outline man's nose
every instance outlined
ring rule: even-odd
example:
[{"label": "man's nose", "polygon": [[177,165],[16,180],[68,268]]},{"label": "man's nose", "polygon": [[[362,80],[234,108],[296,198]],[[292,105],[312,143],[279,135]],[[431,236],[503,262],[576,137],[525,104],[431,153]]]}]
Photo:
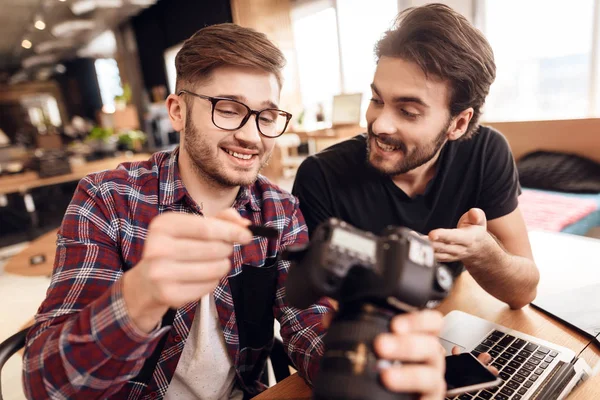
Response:
[{"label": "man's nose", "polygon": [[258,116],[256,114],[252,114],[243,126],[236,132],[234,136],[241,141],[251,143],[257,143],[261,141],[261,134],[258,129],[257,124],[257,120]]},{"label": "man's nose", "polygon": [[372,129],[374,133],[379,134],[393,134],[397,132],[397,128],[393,116],[390,112],[384,109],[379,112],[376,116],[372,124]]}]

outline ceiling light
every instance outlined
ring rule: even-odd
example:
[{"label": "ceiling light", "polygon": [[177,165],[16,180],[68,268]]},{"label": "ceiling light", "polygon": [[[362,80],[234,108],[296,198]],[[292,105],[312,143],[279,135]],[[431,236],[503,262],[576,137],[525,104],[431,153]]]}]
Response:
[{"label": "ceiling light", "polygon": [[58,0],[61,2],[66,2],[66,0]]},{"label": "ceiling light", "polygon": [[51,77],[53,71],[51,68],[47,67],[46,67],[38,70],[35,75],[38,80],[42,80],[44,81]]},{"label": "ceiling light", "polygon": [[40,30],[44,30],[46,28],[46,24],[41,20],[37,20],[34,25],[36,29]]},{"label": "ceiling light", "polygon": [[39,55],[26,58],[21,63],[23,68],[28,69],[34,66],[40,65],[55,64],[57,60],[57,57],[53,55]]},{"label": "ceiling light", "polygon": [[90,20],[69,20],[53,26],[51,30],[52,30],[52,34],[56,37],[63,37],[75,35],[81,31],[94,29],[95,23]]},{"label": "ceiling light", "polygon": [[81,15],[89,12],[94,10],[96,8],[96,4],[94,0],[80,0],[82,1],[77,1],[71,4],[70,8],[74,15]]},{"label": "ceiling light", "polygon": [[108,58],[112,58],[116,52],[116,39],[114,34],[111,30],[107,30],[93,39],[88,44],[81,48],[76,52],[79,57]]},{"label": "ceiling light", "polygon": [[18,72],[11,76],[11,78],[9,80],[9,84],[16,84],[24,81],[27,80],[28,76],[27,72],[23,70],[19,70]]},{"label": "ceiling light", "polygon": [[23,48],[28,49],[30,49],[32,46],[32,42],[26,39],[24,39],[21,44]]},{"label": "ceiling light", "polygon": [[78,0],[71,3],[70,7],[73,14],[77,15],[81,15],[92,11],[98,8],[119,8],[123,6],[123,0]]},{"label": "ceiling light", "polygon": [[146,7],[150,6],[156,3],[156,0],[129,0],[129,2],[130,4],[139,6]]},{"label": "ceiling light", "polygon": [[34,51],[39,54],[57,50],[63,50],[72,48],[75,46],[73,42],[69,40],[56,40],[52,41],[46,41],[35,45]]}]

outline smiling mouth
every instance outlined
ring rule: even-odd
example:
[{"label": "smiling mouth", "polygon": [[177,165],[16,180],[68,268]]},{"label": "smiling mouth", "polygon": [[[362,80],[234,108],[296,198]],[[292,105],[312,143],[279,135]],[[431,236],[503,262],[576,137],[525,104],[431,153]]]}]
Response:
[{"label": "smiling mouth", "polygon": [[222,149],[230,155],[238,159],[245,160],[249,160],[255,155],[253,154],[244,154],[238,153],[224,148]]},{"label": "smiling mouth", "polygon": [[400,147],[396,147],[385,144],[377,139],[376,137],[375,141],[378,147],[382,150],[386,152],[390,152],[398,150],[400,150]]}]

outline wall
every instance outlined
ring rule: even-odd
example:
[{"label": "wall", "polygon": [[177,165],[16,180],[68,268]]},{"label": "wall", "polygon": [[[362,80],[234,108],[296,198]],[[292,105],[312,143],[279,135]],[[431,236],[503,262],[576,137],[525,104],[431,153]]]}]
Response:
[{"label": "wall", "polygon": [[442,3],[447,5],[463,15],[472,23],[476,23],[476,13],[478,4],[478,0],[440,0],[436,1],[426,0],[399,0],[399,9],[402,9],[410,7],[417,7],[422,6],[429,3]]},{"label": "wall", "polygon": [[574,154],[593,160],[600,163],[600,118],[593,118],[589,119],[583,119],[540,121],[498,122],[481,122],[499,130],[507,138],[514,156],[517,160],[529,152],[540,151],[560,152]]},{"label": "wall", "polygon": [[153,6],[145,10],[140,14],[132,19],[131,23],[136,39],[144,86],[150,94],[152,87],[160,85],[168,87],[166,71],[164,61],[164,51],[186,39],[202,27],[218,23],[232,22],[231,9],[229,0],[212,0],[208,1],[190,0],[161,0]]},{"label": "wall", "polygon": [[291,9],[291,0],[231,0],[233,20],[236,24],[254,29],[263,33],[279,47],[285,55],[287,63],[283,72],[284,82],[281,95],[280,108],[291,112],[296,116],[302,109],[302,104],[295,47],[290,15]]}]

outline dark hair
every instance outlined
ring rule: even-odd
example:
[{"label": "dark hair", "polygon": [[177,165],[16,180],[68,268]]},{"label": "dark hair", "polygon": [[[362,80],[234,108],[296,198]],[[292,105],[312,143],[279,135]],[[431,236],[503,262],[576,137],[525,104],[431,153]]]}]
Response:
[{"label": "dark hair", "polygon": [[449,7],[441,4],[429,4],[421,7],[405,9],[398,15],[393,28],[385,33],[382,39],[376,45],[375,50],[377,61],[383,56],[401,58],[416,63],[426,75],[434,75],[450,82],[450,115],[455,116],[469,107],[474,108],[473,116],[465,133],[462,138],[466,139],[472,136],[477,129],[482,107],[489,92],[489,89],[495,78],[496,68],[492,49],[482,33],[471,24],[466,18]]},{"label": "dark hair", "polygon": [[282,52],[263,34],[252,29],[243,27],[230,23],[225,23],[205,27],[199,30],[185,42],[175,58],[175,62],[177,77],[176,92],[182,89],[184,85],[193,84],[204,79],[209,79],[212,71],[221,66],[231,66],[255,68],[274,73],[281,88],[282,82],[282,75],[281,71],[285,65],[285,58]]}]

